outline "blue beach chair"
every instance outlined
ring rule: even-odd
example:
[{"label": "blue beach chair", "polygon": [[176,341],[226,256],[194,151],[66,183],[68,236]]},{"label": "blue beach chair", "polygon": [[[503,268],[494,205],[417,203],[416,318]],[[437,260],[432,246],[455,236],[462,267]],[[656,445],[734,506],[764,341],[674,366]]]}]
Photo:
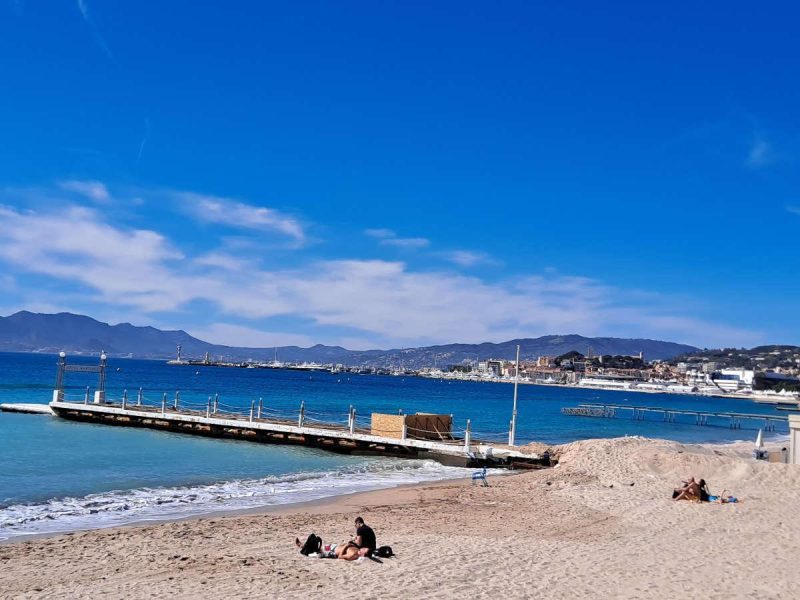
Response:
[{"label": "blue beach chair", "polygon": [[472,477],[472,484],[474,485],[476,481],[482,481],[483,487],[488,487],[488,483],[486,478],[487,470],[485,466],[481,471],[477,471],[473,472]]}]

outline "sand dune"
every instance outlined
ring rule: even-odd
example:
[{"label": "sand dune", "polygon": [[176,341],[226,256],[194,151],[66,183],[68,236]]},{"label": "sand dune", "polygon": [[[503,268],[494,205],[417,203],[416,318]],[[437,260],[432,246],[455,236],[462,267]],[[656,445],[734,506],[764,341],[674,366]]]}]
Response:
[{"label": "sand dune", "polygon": [[[359,494],[332,502],[255,515],[223,517],[81,533],[0,546],[0,594],[4,597],[267,597],[286,598],[324,595],[331,598],[482,598],[662,598],[687,594],[713,598],[800,598],[800,522],[797,517],[800,493],[800,467],[752,461],[749,445],[695,446],[638,438],[580,441],[556,449],[562,461],[557,469],[492,478],[489,489],[461,481]],[[377,530],[379,542],[392,545],[398,556],[379,564],[368,561],[357,563],[303,558],[291,542],[314,531],[326,540],[343,540],[352,535],[352,519],[359,513]],[[707,478],[714,493],[725,488],[743,500],[737,505],[697,504],[670,500],[671,488],[688,475]]]}]

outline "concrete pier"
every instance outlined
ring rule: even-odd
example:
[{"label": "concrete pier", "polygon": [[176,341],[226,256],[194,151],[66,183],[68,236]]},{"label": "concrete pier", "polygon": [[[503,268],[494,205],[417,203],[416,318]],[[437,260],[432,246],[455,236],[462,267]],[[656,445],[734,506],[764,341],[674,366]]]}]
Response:
[{"label": "concrete pier", "polygon": [[0,411],[5,412],[32,414],[39,414],[54,415],[53,411],[48,405],[44,404],[20,403],[5,403],[0,405]]},{"label": "concrete pier", "polygon": [[348,427],[318,422],[308,426],[304,421],[302,408],[299,418],[271,419],[256,419],[249,407],[244,415],[211,413],[211,402],[204,410],[177,409],[164,401],[155,406],[113,404],[107,400],[104,404],[52,401],[49,406],[57,416],[71,420],[118,426],[139,427],[210,437],[236,439],[255,442],[306,446],[340,453],[433,459],[445,465],[466,467],[537,468],[549,466],[549,458],[475,441],[470,438],[446,440],[415,439],[408,437],[390,437],[357,430],[351,421]]}]

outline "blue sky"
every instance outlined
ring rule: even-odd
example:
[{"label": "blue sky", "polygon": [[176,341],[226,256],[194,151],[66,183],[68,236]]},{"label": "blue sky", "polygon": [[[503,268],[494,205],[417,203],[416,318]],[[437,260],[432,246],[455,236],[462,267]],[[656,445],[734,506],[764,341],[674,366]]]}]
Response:
[{"label": "blue sky", "polygon": [[785,1],[760,9],[743,2],[673,5],[515,2],[211,3],[0,0],[0,315],[20,310],[81,312],[103,320],[186,330],[212,342],[256,346],[325,343],[360,348],[501,340],[554,333],[650,337],[710,346],[800,342],[800,261],[797,240],[800,223],[800,55],[796,44],[799,9]]}]

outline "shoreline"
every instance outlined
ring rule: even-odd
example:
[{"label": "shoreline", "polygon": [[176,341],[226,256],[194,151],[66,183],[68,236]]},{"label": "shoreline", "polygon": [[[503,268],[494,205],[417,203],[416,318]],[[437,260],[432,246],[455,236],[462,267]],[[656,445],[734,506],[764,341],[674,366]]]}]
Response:
[{"label": "shoreline", "polygon": [[[0,539],[0,546],[12,545],[37,540],[49,539],[77,534],[101,531],[135,529],[164,524],[264,515],[293,514],[298,511],[323,514],[330,508],[336,509],[339,504],[348,505],[348,500],[364,496],[367,502],[372,494],[379,494],[393,490],[402,490],[408,488],[433,488],[457,482],[471,482],[470,477],[461,477],[399,484],[394,486],[348,492],[309,500],[273,505],[264,505],[245,508],[228,508],[181,516],[134,520],[127,523],[85,528],[67,529],[62,531],[42,532],[16,535],[5,539]],[[505,477],[520,474],[527,471],[518,471],[496,476]]]},{"label": "shoreline", "polygon": [[[489,478],[489,487],[476,486],[464,479],[413,484],[265,510],[55,535],[0,545],[0,589],[10,596],[196,598],[246,596],[306,597],[316,592],[331,598],[351,597],[356,589],[362,596],[387,598],[436,597],[528,598],[664,597],[680,594],[698,581],[715,581],[709,597],[791,597],[800,583],[800,576],[790,559],[800,536],[794,500],[800,492],[800,470],[796,466],[751,460],[752,443],[693,445],[655,439],[630,437],[580,441],[559,447],[559,467]],[[353,518],[360,515],[375,529],[379,545],[391,545],[397,558],[358,563],[304,558],[293,543],[313,531],[327,542],[340,542],[353,536]],[[671,500],[672,487],[690,475],[708,479],[713,494],[725,489],[740,498],[740,504],[698,504]],[[687,531],[700,543],[686,544]],[[753,560],[755,554],[775,559]]]}]

